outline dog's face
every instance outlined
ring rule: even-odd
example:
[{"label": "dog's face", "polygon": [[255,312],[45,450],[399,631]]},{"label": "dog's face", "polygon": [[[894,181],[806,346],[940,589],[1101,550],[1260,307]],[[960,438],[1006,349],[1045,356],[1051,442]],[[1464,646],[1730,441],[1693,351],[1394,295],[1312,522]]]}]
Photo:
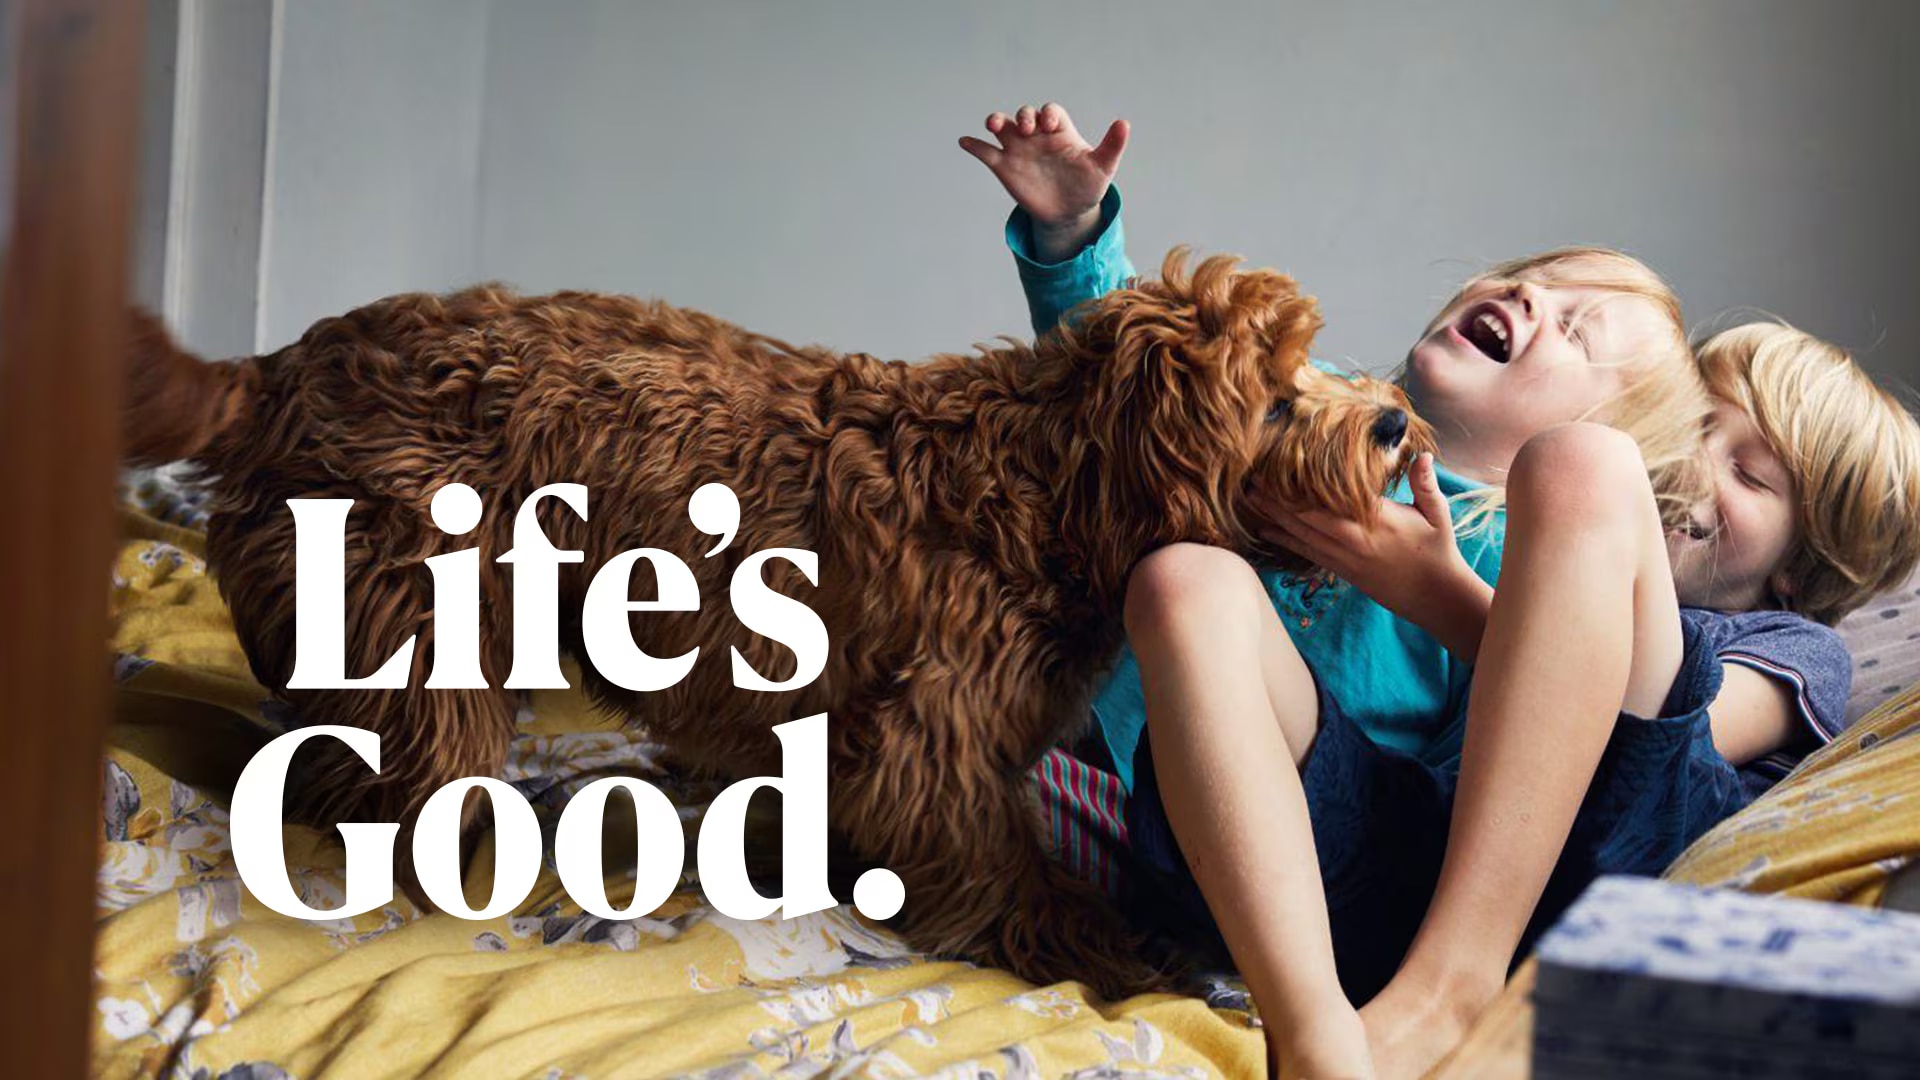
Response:
[{"label": "dog's face", "polygon": [[1161,277],[1107,295],[1085,310],[1073,339],[1089,356],[1094,440],[1105,459],[1103,490],[1075,493],[1102,505],[1101,518],[1114,523],[1133,513],[1150,523],[1147,545],[1194,540],[1283,564],[1299,562],[1263,537],[1282,510],[1323,509],[1370,522],[1383,495],[1421,450],[1431,449],[1431,430],[1413,415],[1400,388],[1372,378],[1348,378],[1319,370],[1308,362],[1308,347],[1321,322],[1313,299],[1301,296],[1290,278],[1271,270],[1239,270],[1228,257],[1211,257],[1189,275],[1183,251],[1175,250],[1164,263]]}]

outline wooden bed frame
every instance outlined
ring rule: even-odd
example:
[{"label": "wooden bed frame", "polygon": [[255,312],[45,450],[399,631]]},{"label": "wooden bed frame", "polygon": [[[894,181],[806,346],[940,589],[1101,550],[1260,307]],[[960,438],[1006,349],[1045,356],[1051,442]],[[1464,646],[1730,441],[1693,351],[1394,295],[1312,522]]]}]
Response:
[{"label": "wooden bed frame", "polygon": [[0,1077],[73,1077],[87,1074],[93,1006],[91,984],[102,743],[110,693],[106,577],[114,546],[118,415],[144,4],[133,0],[14,0],[0,3],[0,68],[11,146],[0,149],[1,189],[12,196],[0,301],[0,487],[10,511],[0,533],[0,722],[6,723],[0,775],[0,925],[8,937],[0,995]]}]

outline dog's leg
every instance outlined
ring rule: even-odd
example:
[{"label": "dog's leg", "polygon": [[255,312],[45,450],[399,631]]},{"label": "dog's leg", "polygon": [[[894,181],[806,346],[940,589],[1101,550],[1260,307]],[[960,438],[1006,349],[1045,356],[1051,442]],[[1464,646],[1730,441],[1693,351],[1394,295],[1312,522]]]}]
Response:
[{"label": "dog's leg", "polygon": [[1047,856],[1034,812],[1017,773],[940,758],[930,750],[911,754],[894,745],[886,755],[835,763],[834,822],[860,854],[898,873],[906,889],[901,928],[915,947],[962,956],[1043,984],[1077,978],[1111,999],[1165,985],[1167,975],[1147,962],[1142,938],[1129,930],[1096,888],[1076,878]]},{"label": "dog's leg", "polygon": [[[495,777],[500,773],[512,734],[514,711],[512,695],[496,690],[426,690],[416,685],[401,691],[315,691],[293,696],[302,724],[340,724],[373,731],[381,735],[381,771],[375,775],[359,757],[335,740],[316,740],[303,746],[287,795],[287,818],[330,833],[339,821],[391,821],[402,825],[395,844],[395,882],[421,909],[434,909],[420,888],[412,856],[417,815],[427,799],[446,783],[469,776]],[[462,816],[461,861],[463,866],[477,839],[476,813],[487,804],[480,792],[468,795]]]},{"label": "dog's leg", "polygon": [[[516,703],[514,693],[496,686],[506,665],[492,624],[481,623],[482,660],[494,688],[425,689],[432,658],[433,624],[431,582],[421,566],[373,567],[357,558],[364,549],[350,546],[344,605],[348,614],[347,667],[353,675],[372,671],[410,636],[418,639],[407,689],[284,690],[293,666],[292,560],[275,556],[291,544],[291,525],[284,514],[266,516],[251,530],[227,522],[209,538],[219,555],[223,590],[256,675],[294,709],[298,726],[341,725],[373,731],[381,739],[381,769],[376,775],[355,753],[333,739],[305,743],[293,764],[287,795],[286,819],[332,833],[336,823],[360,821],[399,822],[402,828],[396,844],[397,883],[425,907],[412,864],[412,830],[420,807],[444,783],[469,776],[498,776],[512,738]],[[477,793],[469,797],[462,823],[470,825],[481,800]]]}]

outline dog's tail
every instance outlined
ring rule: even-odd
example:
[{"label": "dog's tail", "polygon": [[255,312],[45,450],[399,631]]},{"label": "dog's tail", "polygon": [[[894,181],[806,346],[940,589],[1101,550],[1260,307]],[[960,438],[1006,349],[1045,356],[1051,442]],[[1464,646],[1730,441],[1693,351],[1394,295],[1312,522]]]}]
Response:
[{"label": "dog's tail", "polygon": [[253,360],[209,363],[179,347],[160,319],[142,309],[129,310],[128,387],[122,414],[123,454],[130,464],[149,465],[182,460],[203,460],[217,440],[239,434],[250,421],[258,373]]}]

